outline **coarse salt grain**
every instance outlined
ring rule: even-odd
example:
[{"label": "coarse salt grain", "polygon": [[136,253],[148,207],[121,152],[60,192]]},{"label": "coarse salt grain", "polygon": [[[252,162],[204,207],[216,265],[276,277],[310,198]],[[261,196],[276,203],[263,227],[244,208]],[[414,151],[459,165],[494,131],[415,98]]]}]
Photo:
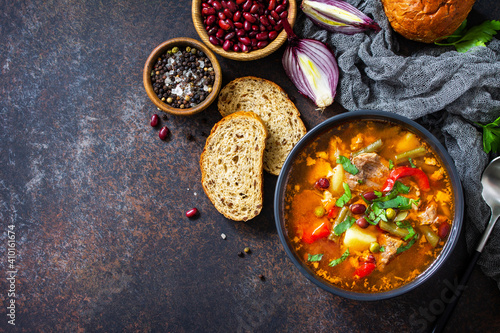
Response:
[{"label": "coarse salt grain", "polygon": [[225,240],[226,238],[226,236],[223,232],[221,235],[221,238]]}]

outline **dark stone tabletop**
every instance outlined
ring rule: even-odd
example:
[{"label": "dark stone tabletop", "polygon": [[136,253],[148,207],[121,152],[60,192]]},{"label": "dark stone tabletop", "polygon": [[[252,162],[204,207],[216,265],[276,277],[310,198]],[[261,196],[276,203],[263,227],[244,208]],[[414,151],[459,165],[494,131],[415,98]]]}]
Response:
[{"label": "dark stone tabletop", "polygon": [[[148,1],[2,0],[0,4],[0,217],[1,224],[0,267],[0,331],[39,332],[111,332],[116,331],[165,332],[387,332],[425,332],[443,309],[443,295],[467,264],[467,256],[463,235],[449,262],[429,281],[406,295],[378,302],[361,302],[340,298],[318,288],[299,273],[288,258],[280,243],[274,222],[272,201],[277,177],[265,174],[265,201],[262,214],[247,223],[236,223],[219,215],[204,193],[200,182],[199,157],[210,129],[221,117],[214,104],[202,113],[189,117],[170,116],[161,122],[172,131],[168,140],[160,141],[157,129],[150,128],[149,119],[157,110],[144,91],[141,71],[148,54],[160,43],[170,38],[183,36],[199,39],[191,20],[191,3],[187,1]],[[448,332],[500,332],[500,292],[495,282],[476,268],[448,326]],[[240,76],[253,75],[269,79],[282,86],[296,104],[308,129],[345,110],[336,103],[321,113],[290,83],[281,66],[283,47],[269,57],[256,61],[241,62],[220,58],[224,84]],[[491,19],[500,17],[497,0],[476,3],[473,15]],[[196,218],[188,219],[184,212],[196,206],[201,214]],[[10,316],[12,299],[15,307],[15,326],[9,324]],[[15,243],[15,257],[9,257],[9,245]],[[242,257],[237,256],[247,246],[252,252]],[[17,271],[10,280],[9,271]]]}]

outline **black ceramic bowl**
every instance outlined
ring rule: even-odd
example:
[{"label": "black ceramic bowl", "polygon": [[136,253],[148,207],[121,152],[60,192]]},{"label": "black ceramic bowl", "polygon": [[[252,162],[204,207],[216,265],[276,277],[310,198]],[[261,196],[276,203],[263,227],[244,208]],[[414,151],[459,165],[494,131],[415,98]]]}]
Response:
[{"label": "black ceramic bowl", "polygon": [[[463,222],[463,215],[464,199],[461,184],[453,161],[443,146],[429,131],[410,119],[391,113],[379,111],[362,110],[341,114],[328,119],[311,130],[301,139],[288,156],[280,173],[276,187],[274,201],[274,212],[276,225],[280,239],[288,256],[301,273],[315,284],[327,291],[340,296],[352,299],[371,301],[385,299],[401,295],[415,288],[431,277],[443,264],[449,257],[458,240]],[[291,169],[294,161],[305,148],[317,138],[330,130],[342,124],[361,120],[377,120],[388,121],[402,126],[417,134],[431,146],[441,160],[448,172],[454,194],[455,204],[454,219],[448,239],[441,252],[434,262],[421,274],[409,283],[398,288],[389,291],[377,293],[367,293],[355,292],[342,289],[316,275],[309,267],[302,263],[290,242],[287,231],[285,217],[285,192]]]}]

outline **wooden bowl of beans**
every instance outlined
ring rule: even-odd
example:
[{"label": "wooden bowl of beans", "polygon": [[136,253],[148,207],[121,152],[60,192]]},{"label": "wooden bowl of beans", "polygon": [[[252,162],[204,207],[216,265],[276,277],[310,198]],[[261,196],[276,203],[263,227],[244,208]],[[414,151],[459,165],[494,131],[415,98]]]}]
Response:
[{"label": "wooden bowl of beans", "polygon": [[222,80],[221,67],[214,53],[201,42],[190,38],[181,37],[168,40],[156,47],[147,58],[143,72],[143,83],[148,96],[159,109],[170,114],[187,116],[195,114],[205,109],[216,99],[221,88]]},{"label": "wooden bowl of beans", "polygon": [[292,28],[295,22],[297,11],[296,0],[192,0],[192,17],[195,28],[201,39],[211,50],[224,57],[235,60],[248,61],[262,58],[276,51],[287,40],[287,35],[283,28],[282,20],[287,19]]}]

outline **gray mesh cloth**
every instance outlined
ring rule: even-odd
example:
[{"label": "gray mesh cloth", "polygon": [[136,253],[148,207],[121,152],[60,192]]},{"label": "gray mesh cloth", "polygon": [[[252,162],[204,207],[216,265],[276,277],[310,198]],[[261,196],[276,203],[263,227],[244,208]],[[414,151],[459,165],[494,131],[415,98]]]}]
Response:
[{"label": "gray mesh cloth", "polygon": [[[395,34],[387,20],[380,0],[363,1],[357,0],[347,0],[353,5],[375,20],[383,30],[377,33],[372,31],[349,36],[339,33],[330,33],[314,25],[303,13],[299,13],[294,30],[299,37],[316,39],[328,44],[335,53],[340,71],[340,77],[336,100],[347,110],[369,109],[393,112],[418,121],[441,139],[454,161],[462,182],[466,202],[465,213],[465,229],[468,252],[474,251],[489,219],[490,210],[482,198],[480,177],[488,162],[488,155],[483,152],[481,132],[472,122],[490,123],[500,116],[500,41],[495,38],[484,47],[477,47],[465,53],[457,53],[454,48],[422,44],[421,49],[410,55],[401,55]],[[478,262],[485,274],[495,279],[500,289],[500,222],[495,228]]]}]

